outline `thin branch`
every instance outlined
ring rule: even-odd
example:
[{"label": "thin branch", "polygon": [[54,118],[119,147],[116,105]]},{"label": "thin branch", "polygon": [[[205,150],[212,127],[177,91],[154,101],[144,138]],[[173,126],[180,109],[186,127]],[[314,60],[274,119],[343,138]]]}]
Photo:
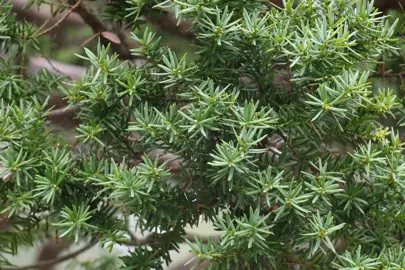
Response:
[{"label": "thin branch", "polygon": [[33,35],[35,36],[37,33],[41,32],[44,27],[53,19],[54,19],[53,13],[51,11],[49,18],[40,25],[38,29],[35,31]]},{"label": "thin branch", "polygon": [[210,238],[213,240],[213,239],[217,239],[218,237],[219,236],[203,235],[191,234],[187,233],[185,237],[185,239],[189,240],[191,242],[195,242],[195,236],[203,243],[207,243]]},{"label": "thin branch", "polygon": [[79,108],[79,106],[70,106],[72,107],[67,106],[66,107],[58,108],[60,109],[51,110],[48,115],[50,117],[55,117],[62,116],[77,112]]},{"label": "thin branch", "polygon": [[61,74],[62,74],[68,78],[72,80],[73,80],[69,75],[65,74],[57,68],[55,66],[49,58],[47,57],[42,53],[41,54],[41,55],[47,62],[52,68],[55,71]]},{"label": "thin branch", "polygon": [[405,77],[405,72],[401,72],[403,73],[387,73],[389,74],[383,73],[375,73],[370,75],[369,78],[377,78],[392,77],[396,77],[400,78],[401,77]]},{"label": "thin branch", "polygon": [[[79,4],[77,9],[75,10],[81,17],[85,22],[85,23],[91,27],[94,33],[100,33],[105,31],[109,31],[108,27],[100,20],[96,14],[94,14],[93,10],[80,0],[78,2]],[[114,51],[118,53],[121,59],[129,59],[134,58],[129,50],[125,44],[124,40],[120,44],[112,43],[111,41],[111,46]],[[103,37],[101,37],[101,40],[104,45],[107,45],[110,41]],[[124,39],[122,34],[118,34],[119,39]]]},{"label": "thin branch", "polygon": [[101,34],[101,32],[98,32],[96,33],[90,37],[85,40],[85,41],[80,44],[80,47],[84,47],[90,42],[94,39],[100,36]]},{"label": "thin branch", "polygon": [[83,1],[84,0],[78,0],[76,4],[75,4],[59,19],[55,24],[43,31],[39,33],[34,35],[34,38],[37,38],[43,35],[48,33],[58,27],[74,10],[78,8]]},{"label": "thin branch", "polygon": [[161,14],[148,17],[146,17],[146,19],[153,23],[157,24],[160,29],[164,31],[169,33],[174,34],[187,39],[194,40],[196,37],[195,33],[194,33],[188,30],[192,27],[192,23],[191,21],[183,20],[178,24],[178,20],[173,13],[169,12],[168,13],[160,15]]},{"label": "thin branch", "polygon": [[13,176],[14,172],[10,172],[6,173],[1,179],[5,182],[9,182],[8,181],[11,176]]},{"label": "thin branch", "polygon": [[[20,20],[24,19],[35,24],[40,25],[47,21],[51,18],[51,21],[47,23],[54,23],[60,19],[61,15],[57,14],[54,18],[52,16],[50,8],[46,8],[41,6],[41,8],[37,9],[33,7],[26,9],[25,6],[30,1],[26,0],[12,0],[12,11],[17,14],[17,19]],[[63,21],[62,25],[81,26],[85,25],[82,19],[78,15],[73,13],[67,19]],[[69,4],[69,9],[71,6]]]},{"label": "thin branch", "polygon": [[[127,246],[139,246],[148,245],[152,243],[157,233],[152,233],[145,238],[143,239],[136,238],[135,236],[131,236],[132,240],[129,240],[121,243]],[[184,238],[190,241],[191,242],[195,242],[195,236],[203,243],[207,243],[210,237],[212,239],[216,239],[219,237],[217,236],[210,236],[194,234],[187,233]]]},{"label": "thin branch", "polygon": [[129,136],[125,138],[127,141],[132,142],[138,142],[139,140],[138,139],[134,137]]},{"label": "thin branch", "polygon": [[2,270],[22,270],[33,269],[37,269],[41,267],[53,265],[57,264],[75,257],[80,254],[88,250],[89,249],[94,246],[95,242],[91,242],[89,243],[83,247],[72,253],[50,260],[41,261],[35,264],[28,265],[19,267],[6,267],[0,268]]},{"label": "thin branch", "polygon": [[130,230],[127,231],[130,236],[131,240],[132,241],[136,241],[137,238],[134,233]]},{"label": "thin branch", "polygon": [[289,144],[288,139],[281,133],[283,132],[278,132],[278,133],[280,136],[284,141],[284,142],[296,158],[298,158],[297,154],[293,147]]},{"label": "thin branch", "polygon": [[155,234],[156,233],[153,233],[147,236],[147,237],[143,239],[138,239],[140,238],[135,237],[135,235],[131,234],[131,240],[129,240],[121,243],[127,246],[138,246],[147,245],[151,243],[153,238],[154,238]]},{"label": "thin branch", "polygon": [[46,69],[52,74],[64,75],[73,80],[81,80],[82,75],[86,73],[86,68],[81,66],[75,65],[66,64],[55,60],[51,60],[43,57],[30,57],[26,71],[27,75],[32,75],[44,69]]}]

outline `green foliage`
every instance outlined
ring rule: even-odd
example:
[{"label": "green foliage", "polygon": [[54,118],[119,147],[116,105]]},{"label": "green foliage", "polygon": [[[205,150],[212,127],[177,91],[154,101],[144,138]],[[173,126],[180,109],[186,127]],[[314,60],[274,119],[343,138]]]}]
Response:
[{"label": "green foliage", "polygon": [[[266,1],[195,1],[110,1],[103,15],[106,20],[132,29],[139,28],[145,18],[159,12],[174,10],[178,19],[191,21],[196,57],[188,58],[161,44],[161,39],[148,29],[131,37],[140,44],[130,52],[144,62],[121,61],[110,45],[104,47],[99,42],[94,52],[86,47],[79,57],[90,66],[79,82],[44,71],[34,76],[23,76],[11,61],[2,60],[0,74],[0,194],[0,212],[12,220],[16,231],[0,233],[0,251],[15,254],[19,245],[32,244],[35,237],[50,233],[76,242],[92,238],[111,251],[114,245],[135,245],[123,259],[121,269],[163,269],[163,264],[172,262],[169,251],[176,250],[186,240],[195,256],[192,261],[194,268],[209,259],[208,269],[288,269],[298,264],[304,269],[399,269],[405,267],[404,238],[405,164],[401,134],[398,129],[405,118],[403,94],[390,88],[374,89],[372,85],[373,69],[390,57],[399,57],[402,44],[398,38],[403,25],[384,16],[364,0],[304,0],[296,5],[287,0],[284,9],[269,8]],[[49,114],[47,93],[57,87],[70,105],[79,108],[80,125],[76,129],[77,144],[71,147],[53,135],[47,126]],[[11,5],[0,7],[0,44],[16,56],[35,44],[32,29],[9,15]],[[218,239],[185,239],[185,226],[198,226],[201,219],[211,221],[222,234]],[[138,230],[152,232],[145,242],[134,238],[126,222],[130,216],[136,216]],[[152,155],[153,151],[163,151],[163,155]],[[83,264],[82,269],[94,269]]]}]

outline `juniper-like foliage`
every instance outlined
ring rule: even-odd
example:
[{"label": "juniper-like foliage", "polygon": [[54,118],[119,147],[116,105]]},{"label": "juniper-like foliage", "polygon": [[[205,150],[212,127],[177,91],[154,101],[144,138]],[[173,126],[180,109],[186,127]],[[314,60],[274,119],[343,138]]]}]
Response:
[{"label": "juniper-like foliage", "polygon": [[[172,260],[168,251],[178,250],[180,243],[186,241],[195,257],[188,267],[197,266],[207,260],[209,269],[320,269],[405,269],[404,235],[405,223],[405,161],[399,128],[405,111],[402,95],[397,89],[373,89],[372,79],[380,74],[375,68],[391,57],[400,57],[397,20],[390,19],[373,8],[373,3],[362,0],[303,0],[296,4],[289,0],[281,10],[262,0],[243,1],[229,0],[149,0],[112,0],[106,7],[103,16],[105,20],[133,30],[132,38],[140,45],[130,51],[143,62],[122,61],[109,45],[99,44],[95,51],[85,48],[79,57],[88,63],[89,69],[79,82],[47,72],[25,77],[12,61],[29,49],[40,49],[35,27],[25,22],[17,22],[10,3],[4,2],[0,8],[0,43],[4,53],[13,57],[1,59],[0,82],[1,107],[0,112],[0,209],[2,218],[14,226],[14,231],[0,231],[0,252],[16,254],[21,246],[31,244],[46,234],[69,240],[92,242],[111,250],[114,245],[134,245],[122,260],[121,269],[160,269]],[[163,46],[154,32],[142,26],[147,16],[168,11],[174,12],[180,23],[186,20],[192,23],[194,55],[180,55],[168,46]],[[57,138],[47,125],[52,110],[47,107],[47,92],[56,90],[64,94],[70,106],[78,108],[77,143],[72,148],[61,138]],[[185,226],[197,226],[202,219],[211,221],[222,234],[207,240],[186,238]],[[131,239],[127,219],[136,216],[138,232],[153,232],[147,240]],[[40,5],[44,1],[30,1]]]}]

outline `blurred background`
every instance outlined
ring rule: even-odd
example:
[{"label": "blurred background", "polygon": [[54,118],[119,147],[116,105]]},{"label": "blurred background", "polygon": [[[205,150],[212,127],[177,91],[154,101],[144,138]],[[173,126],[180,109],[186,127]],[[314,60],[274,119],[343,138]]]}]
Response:
[{"label": "blurred background", "polygon": [[[74,54],[83,54],[83,46],[95,51],[100,33],[97,29],[101,27],[96,23],[90,26],[84,22],[79,14],[73,13],[46,35],[40,37],[39,44],[40,50],[33,50],[27,49],[23,63],[26,67],[25,72],[30,75],[47,68],[51,73],[68,75],[74,80],[79,80],[86,70],[86,62]],[[137,46],[136,42],[130,38],[130,32],[141,33],[145,27],[154,30],[162,39],[162,45],[168,45],[180,55],[187,53],[190,60],[194,58],[192,42],[194,35],[186,31],[190,26],[190,22],[183,21],[177,26],[177,20],[171,12],[165,14],[157,13],[153,16],[145,19],[145,23],[138,29],[117,31],[121,33],[119,37],[130,49]],[[55,0],[11,0],[13,10],[19,20],[26,20],[31,23],[39,26],[43,25],[47,27],[54,25],[61,17],[62,12],[57,11],[67,2]],[[111,253],[98,247],[90,249],[69,261],[61,263],[55,266],[46,266],[38,270],[65,269],[119,269],[119,263],[118,256],[124,255],[129,248],[116,246]],[[5,255],[10,261],[19,265],[34,264],[38,261],[52,259],[73,252],[83,246],[79,245],[67,245],[62,242],[57,243],[54,239],[42,239],[33,247],[21,249],[18,255],[13,257]],[[405,38],[405,17],[403,7],[405,8],[405,0],[375,0],[374,5],[386,15],[390,15],[390,21],[400,18],[399,31]],[[78,123],[72,118],[73,114],[53,117],[51,124],[69,143],[74,144],[74,129]],[[388,87],[402,93],[405,85],[400,77],[388,77],[373,78],[373,85],[375,89]],[[85,3],[100,17],[100,22],[104,23],[103,19],[108,19],[108,15],[104,11],[109,8],[118,8],[106,0],[90,0]],[[180,253],[173,253],[173,263],[166,269],[190,269],[183,266],[190,258],[188,245],[181,245]],[[400,71],[405,62],[404,53],[399,57],[391,59],[385,59],[388,63],[382,67],[375,67],[386,73]],[[207,236],[215,233],[211,225],[204,223],[197,228],[188,229],[194,233]],[[61,96],[53,93],[52,104],[56,108],[60,108],[66,105]],[[106,32],[104,38],[113,41],[117,38],[114,34]],[[282,6],[282,0],[271,0],[273,6]],[[11,228],[5,224],[0,223],[0,230],[7,230]],[[401,42],[400,46],[405,52],[405,43]],[[27,9],[27,3],[34,3]],[[123,4],[128,3],[122,0]]]}]

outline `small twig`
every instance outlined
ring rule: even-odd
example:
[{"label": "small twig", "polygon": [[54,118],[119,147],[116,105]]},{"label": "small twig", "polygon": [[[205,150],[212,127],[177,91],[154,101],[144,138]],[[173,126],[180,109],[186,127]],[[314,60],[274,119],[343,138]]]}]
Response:
[{"label": "small twig", "polygon": [[60,70],[54,66],[54,65],[50,59],[46,57],[42,52],[41,55],[48,63],[55,72],[62,74],[68,78],[72,80],[73,80],[70,76],[65,74]]},{"label": "small twig", "polygon": [[84,41],[80,46],[80,47],[84,47],[91,41],[95,38],[99,36],[100,36],[101,32],[98,32],[96,33]]},{"label": "small twig", "polygon": [[145,16],[145,19],[153,23],[157,24],[158,28],[169,33],[178,35],[179,36],[186,39],[193,40],[197,37],[194,33],[188,30],[192,27],[192,23],[191,21],[183,20],[178,25],[178,20],[174,14],[170,12],[169,13],[161,14],[157,14],[153,16]]},{"label": "small twig", "polygon": [[138,246],[147,245],[151,243],[152,241],[152,239],[155,235],[155,233],[153,233],[149,235],[145,238],[143,239],[136,238],[134,234],[131,234],[131,240],[125,241],[121,243],[127,246]]},{"label": "small twig", "polygon": [[[23,19],[33,23],[39,26],[40,25],[47,21],[51,18],[51,21],[46,24],[54,23],[63,15],[59,14],[52,18],[52,14],[50,14],[50,9],[44,8],[37,9],[36,7],[24,8],[30,0],[12,0],[12,12],[17,14],[17,20],[21,20]],[[83,27],[84,23],[80,17],[76,14],[72,14],[62,23],[61,27],[68,25],[75,26]],[[66,5],[67,8],[71,8],[73,5]],[[60,4],[54,3],[52,4],[56,5]],[[38,31],[33,34],[35,35]]]},{"label": "small twig", "polygon": [[[91,27],[94,33],[100,33],[105,31],[109,31],[108,27],[100,20],[96,14],[94,14],[93,10],[84,3],[83,4],[82,0],[77,3],[79,3],[78,8],[75,10],[81,17],[85,22],[85,23]],[[129,59],[134,58],[123,40],[120,44],[118,44],[111,42],[111,46],[114,51],[118,53],[121,59]],[[110,41],[102,37],[101,40],[104,45],[110,44]],[[122,35],[118,34],[119,38],[120,36]],[[75,7],[78,4],[76,3]]]},{"label": "small twig", "polygon": [[53,3],[49,1],[47,1],[41,0],[42,3],[50,5],[56,5],[60,7],[70,8],[71,6],[72,5],[62,3],[58,2],[60,3]]},{"label": "small twig", "polygon": [[385,76],[385,63],[382,63],[381,68],[381,73],[383,76],[384,78]]},{"label": "small twig", "polygon": [[8,182],[9,179],[12,175],[13,177],[14,172],[9,172],[5,174],[2,178],[2,179],[4,182]]},{"label": "small twig", "polygon": [[374,78],[391,77],[403,77],[405,76],[405,72],[401,72],[403,73],[387,73],[389,74],[381,73],[375,73],[370,75],[369,78]]},{"label": "small twig", "polygon": [[294,156],[298,158],[298,156],[296,152],[293,147],[289,144],[287,138],[280,132],[278,133],[283,140],[284,142],[293,154]]},{"label": "small twig", "polygon": [[404,91],[405,89],[405,83],[402,75],[401,73],[399,77],[401,82],[401,87],[402,87]]},{"label": "small twig", "polygon": [[[139,246],[151,244],[153,240],[157,234],[156,233],[152,233],[145,238],[143,239],[139,239],[137,238],[133,235],[131,236],[132,240],[129,240],[122,243],[123,244],[129,246]],[[215,237],[209,236],[196,235],[188,233],[183,237],[191,242],[195,242],[195,235],[203,243],[207,243],[209,239],[209,238],[214,239],[218,238],[217,237],[216,235]]]},{"label": "small twig", "polygon": [[45,266],[48,266],[57,264],[67,260],[73,258],[89,249],[95,244],[95,242],[91,242],[74,252],[54,259],[41,261],[35,264],[28,265],[19,267],[6,267],[0,268],[2,270],[21,270],[34,269],[38,269]]},{"label": "small twig", "polygon": [[58,27],[73,11],[80,6],[80,4],[84,1],[82,0],[78,0],[76,4],[75,4],[59,19],[54,25],[39,33],[34,35],[34,38],[37,38],[43,35],[48,33]]},{"label": "small twig", "polygon": [[125,138],[127,141],[132,142],[136,142],[140,141],[136,138],[129,136]]},{"label": "small twig", "polygon": [[219,238],[217,236],[213,237],[214,236],[198,235],[190,234],[186,234],[185,239],[189,240],[191,242],[195,242],[195,236],[203,243],[208,243],[208,240],[211,239],[215,239]]},{"label": "small twig", "polygon": [[67,107],[58,108],[60,109],[51,110],[48,115],[50,117],[61,116],[69,114],[74,113],[79,109],[79,106],[74,106],[70,107],[66,106]]},{"label": "small twig", "polygon": [[80,81],[82,76],[86,73],[86,67],[74,65],[67,64],[54,60],[44,57],[30,57],[27,67],[26,71],[27,75],[33,75],[43,70],[43,69],[47,69],[51,74],[58,75],[63,75],[72,80]]},{"label": "small twig", "polygon": [[128,230],[128,233],[131,239],[131,241],[136,241],[137,238],[136,237],[134,233],[130,230]]},{"label": "small twig", "polygon": [[305,265],[311,267],[312,267],[312,264],[308,262],[299,260],[288,256],[285,256],[285,258],[290,262],[288,262],[285,264],[292,265]]},{"label": "small twig", "polygon": [[54,17],[51,11],[51,16],[49,16],[47,20],[34,32],[33,36],[35,36],[38,32],[42,31],[43,28],[53,19],[54,19]]},{"label": "small twig", "polygon": [[4,224],[8,222],[9,220],[8,216],[6,215],[1,215],[0,218],[0,227]]}]

